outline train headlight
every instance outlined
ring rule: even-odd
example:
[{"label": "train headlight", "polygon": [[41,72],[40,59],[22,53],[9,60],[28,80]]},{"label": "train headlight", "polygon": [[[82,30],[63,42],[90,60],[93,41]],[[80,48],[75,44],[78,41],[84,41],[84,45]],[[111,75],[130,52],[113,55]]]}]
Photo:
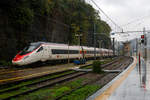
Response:
[{"label": "train headlight", "polygon": [[24,59],[28,58],[30,56],[25,56]]}]

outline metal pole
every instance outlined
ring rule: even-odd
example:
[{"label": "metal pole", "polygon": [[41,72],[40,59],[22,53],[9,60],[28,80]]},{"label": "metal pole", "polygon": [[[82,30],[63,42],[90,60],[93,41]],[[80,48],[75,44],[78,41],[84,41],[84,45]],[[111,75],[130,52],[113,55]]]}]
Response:
[{"label": "metal pole", "polygon": [[68,43],[68,64],[70,62],[69,53],[69,40]]},{"label": "metal pole", "polygon": [[144,43],[145,49],[144,47],[145,59],[147,56],[147,49],[146,51],[147,40],[145,30],[145,26],[143,29],[144,39]]},{"label": "metal pole", "polygon": [[[99,49],[103,48],[102,47],[101,43],[102,45],[102,40],[97,41],[99,42]],[[98,57],[101,59],[102,56]]]},{"label": "metal pole", "polygon": [[[83,52],[82,43],[81,45],[81,40],[82,34],[77,34],[74,36],[77,36],[79,40],[79,49],[81,46],[82,51],[81,49],[81,52]],[[79,52],[79,58],[80,60],[80,50]],[[84,55],[83,53],[83,57],[84,59]]]},{"label": "metal pole", "polygon": [[94,58],[96,61],[96,42],[95,33],[96,35],[95,30],[95,22],[94,24]]},{"label": "metal pole", "polygon": [[119,55],[119,41],[118,43],[118,57]]},{"label": "metal pole", "polygon": [[80,38],[80,43],[82,56],[82,59],[85,59],[84,50],[82,46],[82,40],[81,42],[82,35],[81,33]]},{"label": "metal pole", "polygon": [[113,38],[113,56],[115,56],[115,38]]},{"label": "metal pole", "polygon": [[137,51],[138,47],[138,42],[136,37],[136,57],[138,53],[138,49]]},{"label": "metal pole", "polygon": [[78,40],[79,38],[78,42],[79,40],[79,61],[81,59],[80,56],[80,36],[78,34]]},{"label": "metal pole", "polygon": [[139,67],[141,64],[141,56],[139,51]]}]

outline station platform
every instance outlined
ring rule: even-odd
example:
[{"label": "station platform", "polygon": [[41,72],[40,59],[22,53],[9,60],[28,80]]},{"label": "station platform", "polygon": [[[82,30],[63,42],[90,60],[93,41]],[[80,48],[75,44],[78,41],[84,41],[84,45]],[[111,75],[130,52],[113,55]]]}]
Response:
[{"label": "station platform", "polygon": [[94,94],[88,98],[86,99],[89,100],[150,100],[150,60],[146,59],[145,61],[142,57],[140,67],[137,61],[138,61],[135,56],[132,64],[123,72],[114,79],[109,83],[103,87],[103,88],[99,90]]}]

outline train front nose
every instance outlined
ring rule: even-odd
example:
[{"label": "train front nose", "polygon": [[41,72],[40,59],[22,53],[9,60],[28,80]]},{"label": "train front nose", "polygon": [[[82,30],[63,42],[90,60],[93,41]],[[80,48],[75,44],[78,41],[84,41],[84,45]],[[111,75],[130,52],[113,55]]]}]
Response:
[{"label": "train front nose", "polygon": [[19,66],[23,65],[23,61],[13,61],[12,59],[12,64],[14,65],[18,65]]},{"label": "train front nose", "polygon": [[16,57],[12,60],[12,64],[15,65],[16,65],[20,66],[24,64],[23,57],[24,56],[16,55]]}]

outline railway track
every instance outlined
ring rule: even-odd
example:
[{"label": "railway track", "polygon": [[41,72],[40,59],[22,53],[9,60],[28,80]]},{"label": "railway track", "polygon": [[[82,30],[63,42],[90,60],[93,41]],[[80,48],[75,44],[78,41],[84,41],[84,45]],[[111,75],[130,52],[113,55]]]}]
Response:
[{"label": "railway track", "polygon": [[[21,81],[27,79],[29,79],[40,76],[43,76],[43,74],[48,74],[58,72],[65,70],[68,70],[74,68],[72,67],[68,67],[62,66],[58,67],[60,66],[55,66],[51,67],[40,67],[32,69],[33,68],[22,69],[18,68],[20,69],[8,70],[9,69],[1,71],[0,69],[0,84],[10,83],[16,81]],[[79,68],[84,68],[84,67],[92,65],[92,63],[84,65],[79,66],[81,67]],[[119,58],[114,58],[114,60],[116,60]],[[110,64],[113,63],[113,62],[114,61],[110,62]],[[103,66],[109,65],[107,64]]]},{"label": "railway track", "polygon": [[[14,88],[5,90],[6,91],[1,91],[0,99],[3,100],[8,100],[15,97],[29,93],[30,93],[39,89],[49,86],[49,87],[54,85],[59,84],[63,82],[67,81],[80,76],[83,75],[87,74],[87,72],[73,72],[68,74],[67,74],[57,77],[44,80],[30,84],[27,85]],[[21,91],[23,92],[19,92],[21,88],[24,88],[22,87],[26,87],[29,89],[25,89]]]},{"label": "railway track", "polygon": [[[89,83],[88,82],[83,84],[83,85],[80,86],[76,88],[71,91],[64,94],[56,98],[55,100],[61,100],[61,98],[65,97],[65,96],[70,94],[75,91],[84,87],[85,86],[90,84],[91,83],[96,82],[94,81]],[[122,61],[121,63],[123,64],[116,65],[118,66],[114,68],[120,68],[120,66],[123,66],[124,69],[130,65],[132,63],[133,59],[130,58],[130,62],[129,60],[127,60],[124,62]],[[106,76],[107,75],[103,75],[101,78],[101,79]],[[106,83],[102,85],[103,87]],[[113,67],[111,70],[114,69]],[[103,67],[105,67],[104,64]],[[116,62],[115,60],[114,63]],[[112,61],[111,63],[113,64]],[[109,63],[108,65],[110,65]],[[106,65],[107,67],[107,64]],[[118,74],[119,74],[119,73],[118,72]]]},{"label": "railway track", "polygon": [[[12,87],[7,84],[6,83],[6,88],[4,85],[4,88],[0,88],[1,89],[0,92],[0,100],[8,100],[15,97],[19,97],[18,96],[27,94],[40,89],[46,87],[50,87],[56,85],[54,84],[59,84],[66,81],[71,80],[80,76],[87,74],[89,72],[77,72],[70,70],[65,71],[60,72],[51,74],[48,75],[52,77],[42,76],[41,77],[42,78],[44,79],[39,80],[40,77],[28,80],[21,81],[17,83],[12,83],[16,86],[12,86]],[[117,60],[115,60],[107,64],[104,64],[103,67],[109,66],[113,64],[116,64]],[[24,82],[24,84],[21,85],[20,86],[21,82]],[[85,83],[83,86],[88,84],[89,83]],[[25,84],[25,81],[27,83],[29,84]],[[43,78],[44,77],[48,77],[47,78]],[[31,83],[28,81],[32,81]],[[85,67],[86,67],[86,66],[82,66]],[[86,65],[88,66],[90,65]]]},{"label": "railway track", "polygon": [[[30,66],[22,67],[18,67],[10,66],[0,67],[0,75],[5,74],[7,74],[10,73],[8,74],[13,73],[26,71],[29,71],[33,69],[40,68],[44,67],[43,66],[37,67],[35,67],[36,65],[33,67],[28,67]],[[62,65],[64,64],[60,64],[58,65],[53,65],[49,67],[51,67],[56,66],[54,67],[59,66],[63,67],[60,65]],[[114,58],[112,59],[116,59],[118,58]],[[70,62],[69,64],[71,64]],[[49,66],[48,64],[47,66]],[[107,58],[106,59],[107,61]],[[105,60],[105,59],[104,58],[104,60]],[[45,66],[45,65],[44,64],[44,66]]]},{"label": "railway track", "polygon": [[[56,72],[48,73],[52,71],[50,70],[51,71],[41,72],[34,74],[32,72],[31,76],[30,74],[26,76],[27,75],[23,75],[23,77],[12,77],[13,76],[11,74],[7,74],[5,75],[5,73],[5,72],[0,74],[0,75],[4,74],[4,76],[5,76],[9,77],[8,76],[12,76],[10,78],[5,79],[5,77],[1,77],[4,79],[0,80],[0,85],[7,84],[11,83],[9,84],[16,82],[18,82],[30,79],[34,78],[38,77],[36,78],[42,77],[46,75],[50,75],[48,74],[52,75],[51,74],[53,75],[53,73],[56,74],[54,73]],[[118,59],[115,59],[115,60],[106,64],[102,65],[103,67],[108,66],[116,62]],[[87,68],[85,67],[90,66],[93,64],[87,64],[89,65],[84,65],[79,68]],[[11,73],[22,72],[25,70],[20,70],[16,71],[14,71]],[[32,69],[27,69],[26,71],[30,71]],[[61,72],[65,72],[63,71],[58,71],[58,73]],[[35,76],[37,77],[32,77]],[[68,70],[70,70],[69,68]],[[36,76],[37,75],[39,76]]]},{"label": "railway track", "polygon": [[[118,60],[120,61],[115,60],[115,61],[110,63],[110,64],[109,63],[103,66],[107,66],[108,67],[102,67],[107,70],[117,69],[121,66],[125,65],[129,65],[133,60],[133,58],[132,60],[129,56],[128,59],[124,59],[122,58]],[[113,67],[110,68],[109,66],[110,65]],[[129,60],[130,60],[130,61],[129,62]]]},{"label": "railway track", "polygon": [[70,94],[75,91],[82,88],[90,83],[85,83],[79,87],[76,88],[69,92],[65,93],[62,95],[56,98],[55,100],[59,100],[63,97]]}]

